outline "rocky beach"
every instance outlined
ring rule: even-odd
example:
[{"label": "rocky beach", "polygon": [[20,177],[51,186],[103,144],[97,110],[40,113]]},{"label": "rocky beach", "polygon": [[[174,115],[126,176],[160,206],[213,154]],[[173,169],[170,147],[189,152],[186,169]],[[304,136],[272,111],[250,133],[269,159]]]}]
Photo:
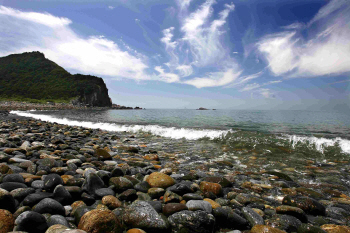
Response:
[{"label": "rocky beach", "polygon": [[280,157],[249,150],[237,149],[235,155],[231,157],[226,145],[214,143],[210,140],[195,140],[173,139],[157,136],[144,132],[133,133],[127,132],[108,132],[103,130],[64,125],[36,120],[1,112],[0,121],[0,232],[45,232],[49,233],[68,232],[119,232],[136,233],[169,232],[178,233],[247,232],[258,233],[262,232],[335,233],[350,232],[350,170],[349,159],[345,157],[317,159],[298,157]]}]

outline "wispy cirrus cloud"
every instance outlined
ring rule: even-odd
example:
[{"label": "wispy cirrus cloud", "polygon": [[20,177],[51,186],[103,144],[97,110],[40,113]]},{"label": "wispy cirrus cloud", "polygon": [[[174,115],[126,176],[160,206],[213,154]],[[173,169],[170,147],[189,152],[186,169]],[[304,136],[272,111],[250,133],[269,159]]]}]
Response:
[{"label": "wispy cirrus cloud", "polygon": [[144,71],[148,66],[143,56],[138,56],[141,54],[132,53],[126,49],[124,50],[116,43],[101,36],[94,36],[85,38],[75,33],[70,26],[72,23],[71,19],[57,17],[47,13],[25,12],[2,6],[0,6],[0,30],[2,33],[0,40],[0,55],[4,56],[13,53],[18,53],[30,51],[41,51],[50,59],[68,69],[87,74],[115,76],[139,80],[152,79]]},{"label": "wispy cirrus cloud", "polygon": [[[306,27],[296,27],[297,24],[290,25],[285,31],[267,36],[261,39],[257,44],[258,51],[268,63],[270,71],[277,76],[300,77],[311,77],[329,75],[335,75],[347,72],[350,72],[350,38],[350,2],[345,0],[333,0],[323,7],[319,11],[309,23]],[[314,35],[306,39],[302,36],[302,30]],[[316,33],[313,32],[316,27]]]}]

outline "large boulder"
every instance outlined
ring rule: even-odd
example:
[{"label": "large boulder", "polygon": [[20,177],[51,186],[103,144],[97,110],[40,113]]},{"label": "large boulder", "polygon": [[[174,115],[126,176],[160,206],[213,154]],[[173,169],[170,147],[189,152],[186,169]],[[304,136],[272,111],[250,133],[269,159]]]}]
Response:
[{"label": "large boulder", "polygon": [[185,210],[176,213],[172,215],[168,218],[170,224],[172,228],[172,232],[181,232],[204,233],[211,233],[214,231],[215,219],[213,215],[207,213],[207,212],[199,210],[197,211],[193,211]]}]

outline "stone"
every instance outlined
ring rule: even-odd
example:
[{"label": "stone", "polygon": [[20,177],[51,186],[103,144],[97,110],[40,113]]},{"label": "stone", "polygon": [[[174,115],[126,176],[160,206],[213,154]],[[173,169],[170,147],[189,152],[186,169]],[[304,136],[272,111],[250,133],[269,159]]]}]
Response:
[{"label": "stone", "polygon": [[15,182],[8,182],[4,183],[1,183],[0,185],[0,189],[4,189],[10,192],[11,191],[18,188],[27,188],[27,185],[23,183]]},{"label": "stone", "polygon": [[173,192],[168,190],[168,191],[165,192],[164,197],[163,199],[164,203],[168,203],[172,202],[179,203],[181,200],[182,202],[182,197],[179,195]]},{"label": "stone", "polygon": [[260,225],[264,225],[265,223],[262,217],[252,209],[248,207],[243,207],[242,210],[242,212],[244,216],[249,222],[252,225],[250,226]]},{"label": "stone", "polygon": [[19,189],[12,190],[10,193],[16,200],[21,201],[27,196],[30,194],[34,193],[35,191],[35,189],[33,188],[17,188]]},{"label": "stone", "polygon": [[44,187],[44,181],[40,180],[36,180],[31,183],[31,187],[35,189],[43,189]]},{"label": "stone", "polygon": [[151,187],[156,188],[162,188],[164,189],[171,186],[175,184],[175,180],[171,177],[165,174],[158,172],[153,172],[148,176],[146,180],[149,184]]},{"label": "stone", "polygon": [[332,224],[325,224],[321,226],[321,230],[322,229],[328,233],[350,233],[350,227],[348,226],[344,226]]},{"label": "stone", "polygon": [[72,197],[71,195],[64,186],[60,184],[56,186],[53,192],[53,198],[57,201],[63,205],[66,205],[71,203],[72,201]]},{"label": "stone", "polygon": [[71,230],[70,228],[64,225],[58,224],[54,224],[56,225],[51,225],[46,231],[45,233],[57,233],[68,232],[66,231]]},{"label": "stone", "polygon": [[137,193],[138,192],[134,189],[129,189],[121,193],[118,197],[119,200],[123,201],[127,201],[127,202],[136,200],[138,198]]},{"label": "stone", "polygon": [[47,221],[49,227],[57,224],[63,225],[69,228],[69,226],[68,222],[65,217],[64,217],[61,215],[52,215],[48,218],[50,219]]},{"label": "stone", "polygon": [[121,225],[121,224],[116,216],[109,210],[100,210],[96,209],[88,212],[83,215],[78,225],[78,229],[84,230],[85,231],[89,233],[96,233],[100,232],[109,233],[122,233],[123,231]]},{"label": "stone", "polygon": [[24,231],[30,233],[43,233],[47,230],[48,226],[45,217],[39,213],[32,211],[25,211],[17,217],[15,221],[16,229],[18,231]]},{"label": "stone", "polygon": [[123,220],[127,226],[132,226],[132,227],[144,229],[147,232],[153,232],[151,231],[157,232],[161,232],[166,230],[169,226],[167,221],[160,216],[152,206],[148,203],[144,201],[135,201],[130,205],[126,207],[124,212],[123,219]]},{"label": "stone", "polygon": [[97,189],[95,192],[95,194],[97,198],[101,198],[101,199],[105,196],[111,195],[114,196],[115,194],[115,192],[110,188],[100,188],[102,189]]},{"label": "stone", "polygon": [[148,183],[149,182],[143,181],[139,183],[134,186],[135,190],[142,192],[147,193],[148,191],[151,187]]},{"label": "stone", "polygon": [[24,180],[23,176],[19,174],[9,174],[5,176],[2,182],[4,183],[9,182],[25,183]]},{"label": "stone", "polygon": [[213,209],[213,214],[215,217],[217,222],[216,224],[221,227],[223,228],[236,229],[240,229],[242,230],[247,229],[249,224],[247,220],[236,213],[229,207],[219,207],[215,209]]},{"label": "stone", "polygon": [[14,227],[15,218],[13,216],[9,211],[4,209],[0,209],[0,233],[6,233],[12,231]]},{"label": "stone", "polygon": [[94,173],[90,173],[86,178],[82,186],[82,190],[87,192],[91,195],[94,195],[96,190],[101,188],[105,188],[105,185],[103,181],[98,175]]},{"label": "stone", "polygon": [[150,188],[147,193],[151,198],[156,199],[157,199],[164,195],[165,191],[163,188]]},{"label": "stone", "polygon": [[326,233],[326,231],[321,228],[317,226],[314,226],[310,224],[303,224],[298,228],[297,232],[300,233]]},{"label": "stone", "polygon": [[53,195],[52,193],[42,192],[36,192],[38,193],[34,193],[30,194],[24,198],[23,203],[23,205],[32,207],[42,200],[46,198],[50,198],[54,196]]},{"label": "stone", "polygon": [[33,209],[35,212],[43,214],[45,213],[63,215],[64,217],[65,213],[65,210],[61,203],[53,199],[49,198],[44,198],[46,199],[41,200]]},{"label": "stone", "polygon": [[224,177],[206,177],[204,180],[208,182],[215,183],[216,183],[220,184],[222,188],[228,187],[232,186],[231,182],[230,182]]},{"label": "stone", "polygon": [[202,181],[200,184],[200,189],[203,193],[210,192],[211,192],[217,196],[221,196],[222,194],[222,188],[220,184],[216,183]]},{"label": "stone", "polygon": [[106,205],[110,210],[116,209],[117,208],[121,206],[122,204],[120,200],[116,197],[113,195],[107,195],[102,198],[102,204]]},{"label": "stone", "polygon": [[133,187],[133,185],[131,181],[126,178],[122,177],[111,177],[109,181],[109,185],[113,185],[114,186],[113,190],[119,193],[127,190],[128,189],[132,189]]},{"label": "stone", "polygon": [[44,189],[49,191],[54,190],[54,189],[56,186],[61,184],[62,185],[64,184],[63,179],[57,174],[51,174],[47,175],[44,179]]},{"label": "stone", "polygon": [[319,202],[314,199],[307,197],[297,197],[285,196],[282,202],[282,204],[297,207],[303,210],[307,213],[313,215],[322,215],[324,216],[326,212],[326,208]]},{"label": "stone", "polygon": [[217,209],[215,208],[221,207],[221,205],[215,201],[208,198],[205,198],[204,201],[206,201],[211,204],[212,208],[213,209]]},{"label": "stone", "polygon": [[3,189],[0,188],[0,205],[1,209],[7,210],[11,212],[12,213],[14,213],[16,209],[16,203],[14,198],[7,190]]},{"label": "stone", "polygon": [[109,152],[103,149],[99,148],[97,149],[96,149],[94,154],[98,159],[103,160],[108,160],[112,158],[112,157]]},{"label": "stone", "polygon": [[306,223],[307,223],[308,220],[306,215],[304,211],[301,209],[297,207],[288,206],[284,205],[283,205],[276,207],[276,213],[281,214],[285,214],[293,216],[299,219],[301,222]]},{"label": "stone", "polygon": [[210,203],[206,201],[202,200],[191,200],[187,202],[186,205],[188,209],[189,210],[193,211],[200,210],[204,211],[208,213],[211,213],[212,211],[212,207]]},{"label": "stone", "polygon": [[134,229],[130,229],[125,233],[147,233],[143,230],[138,228],[132,228]]},{"label": "stone", "polygon": [[181,196],[182,196],[188,193],[193,193],[193,191],[190,186],[189,182],[185,182],[183,183],[179,183],[167,188],[167,191],[170,191],[175,193]]},{"label": "stone", "polygon": [[199,210],[200,211],[193,211],[186,210],[175,213],[168,218],[173,232],[180,232],[203,233],[210,233],[214,232],[215,219],[213,215],[207,213],[207,212]]},{"label": "stone", "polygon": [[192,200],[203,200],[203,197],[201,195],[194,193],[188,193],[182,196],[183,200],[187,201]]},{"label": "stone", "polygon": [[256,225],[251,229],[251,233],[286,233],[285,231],[279,230],[281,229],[270,227],[272,226],[263,225],[259,224],[261,225]]},{"label": "stone", "polygon": [[179,212],[183,210],[187,210],[188,209],[186,205],[185,204],[177,203],[169,203],[164,205],[163,210],[162,212],[167,216],[169,216],[177,212]]}]

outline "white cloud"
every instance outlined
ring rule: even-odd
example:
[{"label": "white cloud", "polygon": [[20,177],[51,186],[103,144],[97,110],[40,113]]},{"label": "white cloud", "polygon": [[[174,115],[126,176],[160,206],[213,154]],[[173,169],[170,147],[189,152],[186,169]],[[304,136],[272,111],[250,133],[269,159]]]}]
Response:
[{"label": "white cloud", "polygon": [[320,10],[314,18],[310,21],[308,30],[312,32],[310,28],[312,25],[312,30],[317,30],[318,32],[307,40],[303,38],[301,33],[297,30],[270,35],[260,40],[257,46],[258,50],[268,62],[270,71],[276,76],[287,75],[290,77],[310,77],[328,75],[333,75],[350,72],[350,37],[350,2],[341,0],[337,1],[333,0]]},{"label": "white cloud", "polygon": [[156,77],[161,81],[163,81],[169,83],[179,82],[180,80],[179,76],[177,74],[165,72],[163,68],[161,66],[157,66],[154,68],[158,73],[159,71],[159,75]]},{"label": "white cloud", "polygon": [[274,95],[269,89],[263,88],[259,90],[261,95],[266,98],[274,98]]},{"label": "white cloud", "polygon": [[178,5],[179,5],[181,10],[187,9],[189,6],[192,0],[177,0]]},{"label": "white cloud", "polygon": [[3,34],[0,38],[0,54],[3,55],[32,51],[41,51],[50,59],[67,69],[71,69],[86,74],[116,76],[138,80],[151,79],[143,71],[148,67],[143,59],[127,51],[123,51],[116,43],[103,37],[94,37],[84,38],[75,33],[70,27],[71,22],[69,19],[56,17],[47,13],[24,12],[1,6],[0,9],[0,30]]},{"label": "white cloud", "polygon": [[115,9],[115,7],[113,6],[109,6],[107,7],[111,10]]},{"label": "white cloud", "polygon": [[250,91],[258,88],[262,86],[261,85],[256,83],[252,83],[254,84],[248,84],[243,88],[239,91],[243,92],[246,91]]},{"label": "white cloud", "polygon": [[182,82],[187,84],[192,85],[198,88],[209,87],[213,87],[224,86],[229,84],[236,80],[240,75],[241,71],[237,72],[235,68],[229,68],[224,71],[220,72],[215,72],[209,73],[203,77],[198,77]]},{"label": "white cloud", "polygon": [[185,77],[189,76],[193,73],[193,69],[191,65],[178,65],[180,66],[176,67],[176,70],[178,70],[180,74],[181,77]]}]

